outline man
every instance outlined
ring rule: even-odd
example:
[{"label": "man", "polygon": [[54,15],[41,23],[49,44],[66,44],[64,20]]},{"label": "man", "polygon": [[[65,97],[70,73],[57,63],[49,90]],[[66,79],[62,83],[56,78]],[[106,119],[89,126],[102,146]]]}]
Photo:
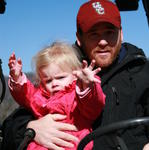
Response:
[{"label": "man", "polygon": [[[102,70],[99,75],[102,81],[101,85],[106,96],[106,104],[102,114],[97,120],[93,126],[93,129],[116,122],[133,118],[149,115],[149,82],[148,78],[149,70],[149,63],[142,50],[128,43],[122,43],[123,39],[123,34],[121,24],[121,19],[119,11],[115,4],[107,0],[91,0],[80,7],[77,17],[77,34],[76,48],[79,56],[83,56],[82,59],[86,59],[89,61],[94,58],[96,61],[96,66],[100,66]],[[72,147],[70,141],[74,141],[75,137],[71,136],[64,132],[66,130],[77,130],[74,126],[57,122],[65,117],[57,114],[45,116],[45,117],[38,120],[33,120],[33,117],[23,109],[20,109],[10,116],[3,124],[4,138],[3,147],[9,148],[5,144],[9,142],[13,146],[19,146],[26,128],[32,128],[37,132],[34,140],[38,143],[50,149],[63,150],[62,146]],[[109,150],[121,149],[122,145],[130,150],[141,150],[148,141],[148,131],[146,127],[142,126],[122,131],[117,134],[112,134],[99,138],[94,141],[94,149]]]}]

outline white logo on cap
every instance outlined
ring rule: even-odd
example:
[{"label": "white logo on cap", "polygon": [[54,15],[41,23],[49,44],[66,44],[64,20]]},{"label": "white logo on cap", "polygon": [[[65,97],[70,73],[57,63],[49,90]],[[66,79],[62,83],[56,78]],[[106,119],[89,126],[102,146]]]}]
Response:
[{"label": "white logo on cap", "polygon": [[104,9],[100,3],[101,2],[95,2],[93,3],[92,4],[93,8],[95,9],[97,13],[101,15],[102,14],[104,14]]}]

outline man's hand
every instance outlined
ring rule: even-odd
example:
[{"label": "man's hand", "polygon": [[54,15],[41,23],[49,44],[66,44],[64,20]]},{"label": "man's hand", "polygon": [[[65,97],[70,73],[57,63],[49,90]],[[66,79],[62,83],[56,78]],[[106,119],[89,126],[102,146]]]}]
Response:
[{"label": "man's hand", "polygon": [[143,148],[143,150],[149,150],[149,143],[147,143]]},{"label": "man's hand", "polygon": [[58,114],[49,114],[39,119],[34,121],[30,121],[27,126],[27,128],[31,128],[35,130],[36,134],[34,140],[39,144],[47,148],[55,150],[63,150],[65,149],[61,147],[73,147],[72,141],[73,142],[78,143],[79,141],[76,137],[72,135],[65,132],[66,131],[77,131],[77,128],[73,125],[72,125],[65,123],[57,122],[66,118],[66,116]]}]

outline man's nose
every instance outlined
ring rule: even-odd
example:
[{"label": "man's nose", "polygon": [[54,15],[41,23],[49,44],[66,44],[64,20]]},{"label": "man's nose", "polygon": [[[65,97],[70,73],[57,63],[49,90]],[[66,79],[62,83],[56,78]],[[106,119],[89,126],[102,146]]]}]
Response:
[{"label": "man's nose", "polygon": [[108,44],[107,40],[105,39],[101,39],[98,41],[98,45],[100,45],[104,46]]}]

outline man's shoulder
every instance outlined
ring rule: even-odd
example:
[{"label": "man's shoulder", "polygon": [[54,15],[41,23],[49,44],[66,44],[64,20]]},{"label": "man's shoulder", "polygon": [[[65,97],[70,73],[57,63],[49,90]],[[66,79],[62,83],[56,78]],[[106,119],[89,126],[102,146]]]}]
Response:
[{"label": "man's shoulder", "polygon": [[126,42],[122,44],[123,48],[124,46],[128,54],[133,55],[133,54],[137,55],[138,54],[146,57],[144,52],[143,49],[131,43]]},{"label": "man's shoulder", "polygon": [[10,122],[16,120],[17,118],[19,122],[21,118],[22,119],[27,118],[30,120],[34,118],[33,117],[29,111],[22,107],[20,107],[16,109],[4,120],[3,124],[7,123],[5,122]]}]

